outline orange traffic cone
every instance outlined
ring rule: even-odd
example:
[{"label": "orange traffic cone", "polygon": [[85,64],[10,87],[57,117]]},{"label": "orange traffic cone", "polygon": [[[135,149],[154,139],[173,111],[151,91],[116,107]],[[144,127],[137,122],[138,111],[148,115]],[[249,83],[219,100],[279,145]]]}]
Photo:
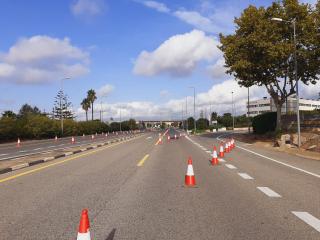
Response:
[{"label": "orange traffic cone", "polygon": [[231,143],[229,140],[228,143],[229,152],[231,152],[232,148]]},{"label": "orange traffic cone", "polygon": [[159,137],[159,144],[162,144],[162,139],[163,138]]},{"label": "orange traffic cone", "polygon": [[91,139],[94,140],[95,137],[92,133]]},{"label": "orange traffic cone", "polygon": [[77,240],[91,240],[90,232],[89,230],[90,226],[88,214],[88,210],[83,208],[80,220],[79,228],[77,238]]},{"label": "orange traffic cone", "polygon": [[227,142],[225,144],[225,153],[229,153],[230,151],[229,150],[229,146]]},{"label": "orange traffic cone", "polygon": [[72,135],[71,142],[73,145],[75,143],[75,139]]},{"label": "orange traffic cone", "polygon": [[192,163],[192,159],[190,156],[188,160],[187,172],[185,176],[185,185],[188,186],[195,186],[196,184],[193,168]]},{"label": "orange traffic cone", "polygon": [[232,137],[231,143],[232,141],[232,147],[234,150],[235,146],[235,141]]},{"label": "orange traffic cone", "polygon": [[20,147],[21,142],[19,137],[17,140],[17,147]]},{"label": "orange traffic cone", "polygon": [[170,136],[168,134],[167,138],[167,141],[170,142]]},{"label": "orange traffic cone", "polygon": [[55,141],[59,140],[58,139],[57,135],[56,137],[55,135]]},{"label": "orange traffic cone", "polygon": [[220,153],[219,155],[222,159],[224,156],[224,151],[222,143],[220,146]]},{"label": "orange traffic cone", "polygon": [[177,139],[177,135],[175,133],[174,138]]},{"label": "orange traffic cone", "polygon": [[219,161],[218,160],[216,148],[216,146],[214,146],[212,159],[211,164],[214,165],[218,165]]}]

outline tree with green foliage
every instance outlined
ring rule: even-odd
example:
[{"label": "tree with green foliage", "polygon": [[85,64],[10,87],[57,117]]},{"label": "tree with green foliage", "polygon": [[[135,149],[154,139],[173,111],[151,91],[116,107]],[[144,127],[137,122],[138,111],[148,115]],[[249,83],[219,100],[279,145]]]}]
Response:
[{"label": "tree with green foliage", "polygon": [[209,121],[205,118],[199,118],[196,123],[197,125],[197,129],[199,130],[203,130],[207,129],[209,125]]},{"label": "tree with green foliage", "polygon": [[18,117],[26,117],[30,115],[38,115],[36,114],[40,115],[41,113],[41,112],[38,107],[34,106],[33,108],[32,106],[28,104],[24,104],[24,106],[23,104],[19,111]]},{"label": "tree with green foliage", "polygon": [[223,116],[218,116],[217,121],[219,122],[217,123],[226,127],[231,127],[233,122],[232,114],[230,113],[224,113]]},{"label": "tree with green foliage", "polygon": [[81,103],[82,109],[85,111],[86,115],[86,121],[88,121],[88,111],[90,107],[90,101],[86,98],[84,98]]},{"label": "tree with green foliage", "polygon": [[53,110],[53,118],[57,120],[64,119],[73,119],[74,117],[74,116],[71,110],[72,103],[69,100],[67,95],[61,90],[59,90],[55,99]]},{"label": "tree with green foliage", "polygon": [[87,93],[87,98],[91,105],[92,115],[92,120],[93,122],[94,107],[94,103],[97,98],[96,93],[93,89],[90,89]]},{"label": "tree with green foliage", "polygon": [[[294,70],[294,57],[296,48],[297,66],[298,64],[297,79],[304,84],[314,84],[319,80],[320,68],[320,40],[319,36],[320,18],[320,3],[318,2],[314,8],[309,4],[299,3],[298,0],[283,0],[281,1],[273,2],[271,6],[258,8],[251,5],[243,11],[240,17],[235,19],[236,29],[234,34],[226,36],[220,34],[220,38],[221,44],[220,48],[224,54],[226,66],[228,68],[227,73],[234,75],[240,86],[249,87],[255,85],[260,86],[264,86],[272,98],[277,108],[277,129],[281,129],[281,108],[287,98],[296,93],[296,84]],[[296,28],[297,44],[295,48],[293,40],[293,26],[289,22],[296,21]],[[277,22],[270,20],[273,18],[281,18],[288,22]]]},{"label": "tree with green foliage", "polygon": [[189,117],[187,120],[188,130],[193,130],[194,128],[194,118],[193,117]]},{"label": "tree with green foliage", "polygon": [[13,111],[9,110],[6,111],[5,110],[2,114],[2,117],[4,117],[16,119],[17,117],[17,116]]},{"label": "tree with green foliage", "polygon": [[218,116],[217,112],[213,112],[212,111],[210,120],[212,121],[216,121],[218,117]]}]

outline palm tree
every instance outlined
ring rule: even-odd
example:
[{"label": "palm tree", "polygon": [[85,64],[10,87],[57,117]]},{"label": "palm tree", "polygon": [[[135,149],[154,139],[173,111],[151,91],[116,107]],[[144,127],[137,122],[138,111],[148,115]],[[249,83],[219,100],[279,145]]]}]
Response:
[{"label": "palm tree", "polygon": [[83,110],[85,111],[86,115],[86,121],[88,121],[88,111],[90,107],[90,103],[91,104],[89,100],[87,99],[89,98],[86,98],[82,100],[81,105]]},{"label": "palm tree", "polygon": [[96,99],[97,99],[96,94],[96,92],[92,89],[90,89],[87,93],[87,98],[90,104],[91,104],[92,116],[92,122],[93,120],[93,110],[94,112],[93,108],[93,104]]}]

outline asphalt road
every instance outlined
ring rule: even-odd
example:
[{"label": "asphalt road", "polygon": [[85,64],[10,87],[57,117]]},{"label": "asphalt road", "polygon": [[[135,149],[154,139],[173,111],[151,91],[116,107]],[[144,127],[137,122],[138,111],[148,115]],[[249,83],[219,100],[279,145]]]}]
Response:
[{"label": "asphalt road", "polygon": [[49,152],[59,150],[67,149],[71,147],[81,146],[86,145],[90,143],[96,143],[115,138],[121,136],[126,135],[130,135],[131,133],[124,132],[118,135],[115,133],[110,133],[106,138],[105,134],[101,134],[93,135],[92,139],[92,135],[80,136],[74,136],[75,143],[72,143],[72,137],[67,137],[56,139],[58,140],[52,139],[41,140],[27,141],[23,141],[21,138],[21,143],[19,147],[17,147],[17,143],[0,144],[0,161],[7,160],[14,158],[26,156],[41,153]]},{"label": "asphalt road", "polygon": [[[260,239],[320,239],[320,162],[297,158],[293,158],[289,155],[277,153],[268,153],[237,142],[240,146],[224,157],[225,162],[220,162],[219,166],[210,166],[209,161],[211,157],[209,152],[214,144],[218,144],[217,135],[182,137],[176,140],[163,138],[163,144],[158,144],[158,133],[149,133],[126,142],[100,148],[84,154],[29,168],[2,175],[0,179],[0,239],[75,239],[82,208],[88,208],[91,227],[92,239],[99,240],[124,239]],[[197,186],[193,188],[184,187],[184,177],[186,173],[188,155],[192,157]]]}]

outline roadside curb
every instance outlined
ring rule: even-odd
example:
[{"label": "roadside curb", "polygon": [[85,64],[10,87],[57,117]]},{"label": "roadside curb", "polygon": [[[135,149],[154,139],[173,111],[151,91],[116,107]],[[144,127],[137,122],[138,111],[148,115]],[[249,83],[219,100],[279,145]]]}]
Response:
[{"label": "roadside curb", "polygon": [[87,151],[104,146],[114,143],[121,142],[130,139],[135,138],[138,136],[140,136],[140,134],[131,136],[127,137],[124,137],[112,140],[107,141],[103,143],[100,143],[96,145],[84,148],[77,150],[56,155],[57,156],[46,157],[42,159],[32,161],[32,162],[27,163],[23,163],[7,168],[0,169],[0,175],[24,168],[33,166],[38,164],[43,163],[54,160],[60,158],[65,157],[83,152]]}]

